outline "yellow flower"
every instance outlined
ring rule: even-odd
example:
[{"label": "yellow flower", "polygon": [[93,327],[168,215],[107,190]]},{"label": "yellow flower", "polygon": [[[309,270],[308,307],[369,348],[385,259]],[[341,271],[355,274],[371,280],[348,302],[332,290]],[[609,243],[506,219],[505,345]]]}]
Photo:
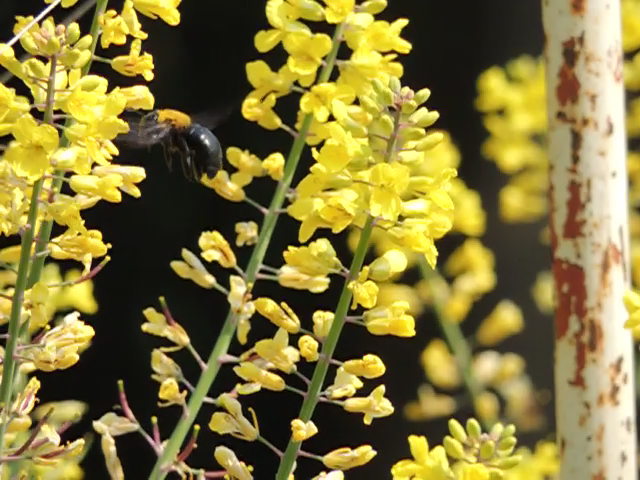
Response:
[{"label": "yellow flower", "polygon": [[448,395],[436,393],[432,386],[428,384],[423,384],[419,386],[417,391],[418,399],[405,405],[404,412],[407,419],[411,421],[425,421],[437,418],[446,417],[451,415],[456,411],[457,407],[456,400],[452,397]]},{"label": "yellow flower", "polygon": [[456,362],[454,358],[451,354],[445,342],[441,339],[433,339],[423,351],[421,355],[421,362],[427,378],[436,386],[440,388],[447,389],[455,388],[460,385],[460,373]]},{"label": "yellow flower", "polygon": [[135,10],[134,2],[131,0],[125,0],[121,14],[121,16],[124,20],[127,26],[128,34],[135,38],[143,40],[149,36],[142,29]]},{"label": "yellow flower", "polygon": [[273,180],[279,181],[283,178],[284,172],[285,160],[283,155],[279,152],[275,152],[267,156],[262,162],[262,167],[268,174]]},{"label": "yellow flower", "polygon": [[277,326],[285,330],[290,333],[297,333],[300,328],[300,321],[297,316],[285,302],[281,302],[279,305],[271,299],[266,297],[259,297],[254,302],[255,307],[259,313],[268,319]]},{"label": "yellow flower", "polygon": [[349,373],[369,379],[377,378],[385,374],[386,368],[381,358],[373,354],[366,354],[360,359],[349,360],[343,363],[343,368]]},{"label": "yellow flower", "polygon": [[252,468],[247,466],[244,462],[239,461],[234,452],[230,449],[224,446],[215,447],[214,456],[216,460],[225,470],[228,474],[230,479],[237,480],[253,480],[251,473]]},{"label": "yellow flower", "polygon": [[484,319],[480,325],[476,333],[476,338],[481,346],[494,346],[510,336],[521,332],[524,327],[524,321],[522,312],[516,304],[509,300],[502,300],[496,306],[489,316]]},{"label": "yellow flower", "polygon": [[400,213],[402,205],[400,195],[407,187],[409,183],[409,168],[398,163],[389,164],[383,163],[375,165],[371,168],[370,180],[375,186],[372,190],[369,203],[370,213],[373,216],[379,216],[385,220],[396,221]]},{"label": "yellow flower", "polygon": [[99,23],[102,29],[102,33],[100,37],[101,47],[104,48],[108,48],[110,44],[125,45],[129,29],[126,22],[115,10],[110,10],[105,11],[99,18]]},{"label": "yellow flower", "polygon": [[276,103],[276,98],[275,94],[271,93],[263,97],[258,97],[250,95],[246,97],[242,104],[241,110],[244,118],[250,121],[257,122],[259,125],[268,130],[277,130],[282,124],[280,117],[272,110]]},{"label": "yellow flower", "polygon": [[348,289],[352,291],[353,296],[351,308],[355,309],[359,303],[365,308],[372,308],[376,304],[378,289],[377,283],[367,279],[368,275],[368,267],[364,267],[360,273],[357,280],[349,282]]},{"label": "yellow flower", "polygon": [[272,71],[266,62],[262,60],[257,60],[246,64],[246,72],[248,81],[259,95],[263,96],[270,93],[274,93],[278,97],[288,94],[295,79],[295,76],[285,64],[277,73]]},{"label": "yellow flower", "polygon": [[276,368],[286,373],[290,373],[296,369],[296,364],[299,360],[300,355],[298,351],[295,347],[289,345],[289,337],[287,331],[280,327],[272,339],[266,338],[255,343],[254,349],[257,354]]},{"label": "yellow flower", "polygon": [[318,428],[316,426],[313,421],[309,421],[305,422],[297,418],[291,421],[292,437],[294,441],[299,442],[306,440],[314,435],[318,432]]},{"label": "yellow flower", "polygon": [[147,321],[143,324],[141,328],[143,332],[154,335],[166,338],[173,343],[180,347],[186,346],[190,344],[190,340],[185,330],[178,323],[173,320],[169,321],[164,314],[158,312],[152,307],[148,307],[142,311]]},{"label": "yellow flower", "polygon": [[337,371],[333,384],[329,386],[326,390],[329,396],[329,398],[334,399],[349,397],[353,396],[358,389],[362,388],[364,384],[357,376],[347,372],[343,367],[339,367]]},{"label": "yellow flower", "polygon": [[202,250],[201,255],[208,262],[216,261],[222,266],[226,268],[233,268],[236,264],[236,258],[228,243],[218,231],[204,231],[200,236],[198,242],[199,246]]},{"label": "yellow flower", "polygon": [[399,53],[405,54],[410,52],[412,47],[411,43],[400,37],[401,32],[408,23],[407,19],[398,19],[391,23],[384,21],[373,21],[373,16],[369,15],[362,15],[358,17],[358,21],[354,28],[346,32],[345,37],[348,46],[354,51],[371,50],[382,52],[395,51]]},{"label": "yellow flower", "polygon": [[200,179],[202,184],[215,190],[218,195],[227,200],[234,202],[242,202],[245,198],[245,193],[241,186],[236,184],[231,181],[227,172],[221,169],[212,180],[205,175]]},{"label": "yellow flower", "polygon": [[51,257],[57,259],[74,259],[82,262],[85,268],[85,273],[89,271],[92,259],[96,257],[103,257],[112,245],[103,243],[102,238],[102,233],[97,230],[89,230],[85,232],[75,232],[70,229],[61,235],[51,240],[50,245]]},{"label": "yellow flower", "polygon": [[370,461],[378,453],[369,445],[363,445],[354,449],[343,447],[332,451],[326,454],[322,458],[323,464],[327,467],[333,469],[346,470],[364,465]]},{"label": "yellow flower", "polygon": [[313,312],[312,319],[314,325],[313,328],[314,335],[320,339],[324,339],[328,334],[334,319],[334,313],[330,311],[324,311],[318,310]]},{"label": "yellow flower", "polygon": [[328,54],[331,48],[332,44],[331,38],[325,34],[313,34],[308,32],[300,31],[288,34],[283,40],[284,49],[289,53],[287,64],[291,71],[300,75],[313,75],[321,64],[323,57]]},{"label": "yellow flower", "polygon": [[177,8],[180,4],[182,0],[133,0],[133,4],[134,8],[147,17],[154,19],[160,17],[163,21],[172,26],[178,25],[180,21],[180,13]]},{"label": "yellow flower", "polygon": [[384,397],[385,389],[385,385],[380,385],[373,390],[368,397],[357,397],[349,398],[345,401],[343,406],[346,411],[353,412],[364,413],[364,424],[370,425],[373,419],[388,416],[394,412],[394,408],[389,399]]},{"label": "yellow flower", "polygon": [[69,182],[71,189],[78,193],[84,194],[90,196],[94,195],[110,202],[117,203],[121,201],[122,196],[118,188],[123,184],[123,180],[121,176],[115,173],[111,173],[100,177],[93,175],[74,175],[70,177]]},{"label": "yellow flower", "polygon": [[282,41],[289,33],[298,31],[309,32],[309,28],[304,24],[295,20],[299,17],[290,3],[288,3],[283,0],[268,0],[266,4],[266,14],[268,22],[274,28],[269,30],[263,30],[258,32],[255,37],[254,42],[256,48],[259,52],[264,53],[272,49]]},{"label": "yellow flower", "polygon": [[625,321],[624,327],[631,329],[637,327],[640,323],[640,294],[632,290],[625,291],[625,293],[623,298],[625,307],[630,317]]},{"label": "yellow flower", "polygon": [[158,395],[159,399],[165,402],[158,402],[158,406],[164,407],[172,405],[184,405],[187,393],[186,389],[181,392],[178,384],[175,378],[167,378],[160,384]]},{"label": "yellow flower", "polygon": [[395,275],[404,272],[408,264],[406,255],[401,250],[391,249],[386,252],[380,257],[373,261],[369,266],[369,278],[377,282],[386,281]]},{"label": "yellow flower", "polygon": [[346,85],[337,85],[332,82],[315,84],[309,91],[302,95],[300,102],[300,108],[303,113],[312,113],[317,121],[325,123],[332,112],[332,102],[337,101],[343,104],[349,104],[353,102],[355,98],[355,91],[350,87]]},{"label": "yellow flower", "polygon": [[430,451],[426,437],[422,436],[410,435],[408,439],[413,459],[405,459],[398,462],[393,466],[391,472],[394,480],[426,479],[433,480],[448,480],[454,477],[449,465],[446,453],[442,446],[437,446]]},{"label": "yellow flower", "polygon": [[214,412],[209,423],[209,428],[213,431],[221,435],[228,434],[246,441],[255,441],[259,435],[259,430],[256,417],[253,409],[249,409],[253,418],[253,422],[249,421],[243,414],[240,402],[229,394],[223,393],[217,400],[218,405],[225,409],[226,412]]},{"label": "yellow flower", "polygon": [[249,321],[255,311],[255,305],[251,300],[251,296],[247,289],[247,285],[241,277],[233,275],[230,278],[230,285],[229,294],[227,298],[232,311],[236,316],[236,320],[238,323],[236,334],[239,341],[242,345],[246,344],[251,325]]},{"label": "yellow flower", "polygon": [[235,243],[238,247],[254,245],[257,241],[258,237],[258,226],[256,222],[251,221],[247,222],[239,222],[235,224],[235,230],[237,237]]},{"label": "yellow flower", "polygon": [[303,358],[309,362],[313,362],[318,360],[319,356],[318,347],[318,342],[314,338],[309,335],[302,335],[298,340],[298,346],[300,354]]},{"label": "yellow flower", "polygon": [[269,390],[276,391],[282,391],[285,387],[285,383],[282,377],[274,373],[268,371],[251,362],[242,362],[240,365],[233,368],[234,372],[241,378],[249,382],[254,382]]},{"label": "yellow flower", "polygon": [[118,188],[124,192],[136,198],[140,198],[141,194],[139,189],[135,184],[140,182],[146,178],[146,173],[143,167],[127,165],[122,165],[110,164],[112,165],[97,166],[92,169],[92,173],[102,178],[112,175],[117,175],[120,177],[121,181]]},{"label": "yellow flower", "polygon": [[198,285],[204,288],[211,289],[217,284],[215,277],[209,273],[200,261],[195,254],[184,248],[181,251],[181,255],[184,261],[180,260],[175,260],[170,262],[170,266],[175,273],[182,278],[185,279],[191,280]]},{"label": "yellow flower", "polygon": [[182,372],[178,364],[161,350],[156,348],[152,350],[151,361],[151,367],[154,372],[151,376],[152,379],[161,383],[168,378],[180,379],[183,377]]},{"label": "yellow flower", "polygon": [[142,75],[146,81],[150,81],[154,78],[153,67],[154,69],[153,58],[149,53],[141,53],[141,39],[136,39],[132,41],[130,51],[128,55],[118,56],[111,60],[111,67],[118,72],[126,76],[131,76]]},{"label": "yellow flower", "polygon": [[328,23],[337,24],[345,21],[350,14],[354,12],[355,4],[355,0],[323,0],[327,6],[325,10],[326,19]]},{"label": "yellow flower", "polygon": [[30,181],[35,181],[47,172],[50,167],[49,157],[58,146],[59,140],[57,131],[53,126],[46,124],[39,125],[30,114],[24,114],[13,124],[12,131],[15,141],[11,142],[5,152],[4,159],[11,164],[16,174],[26,178]]}]

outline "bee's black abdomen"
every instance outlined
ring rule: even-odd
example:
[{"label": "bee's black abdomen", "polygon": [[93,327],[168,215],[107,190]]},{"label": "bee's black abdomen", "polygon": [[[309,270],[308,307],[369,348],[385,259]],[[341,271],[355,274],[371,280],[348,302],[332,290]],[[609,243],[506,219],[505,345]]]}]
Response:
[{"label": "bee's black abdomen", "polygon": [[216,174],[222,167],[222,148],[220,143],[216,136],[207,128],[197,123],[193,123],[184,129],[184,138],[193,154],[192,160],[195,171],[199,177],[204,173],[210,178],[214,178]]}]

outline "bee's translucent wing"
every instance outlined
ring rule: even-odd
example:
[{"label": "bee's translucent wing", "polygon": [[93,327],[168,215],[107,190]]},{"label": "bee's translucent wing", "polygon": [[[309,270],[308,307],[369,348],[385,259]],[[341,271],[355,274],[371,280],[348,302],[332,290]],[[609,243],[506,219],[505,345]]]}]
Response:
[{"label": "bee's translucent wing", "polygon": [[126,112],[121,116],[129,125],[130,130],[126,133],[118,135],[115,140],[116,144],[126,147],[133,148],[147,148],[159,143],[169,135],[170,131],[170,127],[162,123],[158,123],[154,116],[154,112],[143,115],[137,112]]}]

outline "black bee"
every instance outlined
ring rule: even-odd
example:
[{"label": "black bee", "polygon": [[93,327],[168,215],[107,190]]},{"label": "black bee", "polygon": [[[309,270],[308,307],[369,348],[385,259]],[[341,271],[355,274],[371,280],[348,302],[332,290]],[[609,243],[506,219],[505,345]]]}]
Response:
[{"label": "black bee", "polygon": [[175,157],[179,160],[184,174],[187,179],[199,182],[204,173],[209,179],[214,178],[216,174],[222,167],[222,147],[216,136],[207,128],[199,123],[195,123],[189,115],[180,111],[171,109],[158,109],[138,118],[129,120],[130,131],[116,138],[116,142],[135,148],[143,148],[158,144],[162,146],[167,164],[170,170]]}]

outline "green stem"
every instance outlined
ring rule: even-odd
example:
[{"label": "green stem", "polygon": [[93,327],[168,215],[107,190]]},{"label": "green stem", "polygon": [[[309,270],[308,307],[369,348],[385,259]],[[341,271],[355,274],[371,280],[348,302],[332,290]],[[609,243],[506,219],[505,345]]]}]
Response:
[{"label": "green stem", "polygon": [[[181,446],[203,403],[203,399],[209,391],[218,374],[221,365],[219,359],[226,354],[234,335],[237,323],[236,317],[233,312],[229,311],[203,371],[194,390],[189,399],[187,407],[187,414],[181,418],[169,438],[150,475],[148,480],[160,480],[165,478],[168,472],[167,468],[174,460]],[[293,143],[287,158],[284,174],[276,189],[268,210],[264,217],[259,236],[250,258],[246,271],[246,283],[250,286],[254,283],[260,266],[262,264],[281,210],[298,164],[313,117],[311,113],[303,118],[301,127]],[[318,83],[326,82],[330,77],[338,51],[342,36],[343,24],[336,26],[333,38],[332,49],[326,59],[325,65],[318,78]]]},{"label": "green stem", "polygon": [[[42,222],[38,233],[36,245],[36,257],[31,266],[27,284],[29,288],[39,280],[47,255],[40,255],[46,250],[51,234],[53,226],[53,220],[47,220]],[[108,0],[97,0],[93,18],[89,33],[92,35],[92,43],[90,47],[91,57],[92,58],[97,47],[100,31],[99,18],[106,10]],[[54,194],[60,191],[62,185],[64,180],[64,172],[56,171],[52,183],[51,190]],[[93,62],[90,59],[82,68],[82,76],[87,75]],[[66,147],[68,143],[67,137],[62,137],[60,144],[61,147]],[[66,127],[69,122],[68,119],[64,126]]]},{"label": "green stem", "polygon": [[[476,401],[483,390],[474,377],[472,371],[472,353],[468,343],[459,325],[447,319],[444,313],[444,300],[441,296],[437,294],[437,288],[431,288],[433,295],[433,308],[437,321],[445,339],[456,361],[458,368],[462,375],[463,383],[472,401],[475,410],[476,405]],[[418,264],[423,277],[431,286],[436,282],[446,281],[441,276],[438,271],[431,268],[424,257],[421,257]],[[489,428],[489,426],[478,417],[484,428]]]},{"label": "green stem", "polygon": [[[8,337],[5,347],[2,380],[0,384],[0,404],[3,409],[3,417],[0,426],[0,455],[3,451],[5,434],[8,422],[8,416],[13,393],[16,374],[16,362],[14,356],[20,335],[20,323],[25,291],[29,288],[28,281],[28,275],[31,259],[31,248],[33,244],[35,225],[37,221],[40,197],[44,181],[42,176],[33,185],[26,225],[22,234],[19,262],[8,327]],[[50,71],[47,84],[46,105],[43,119],[45,123],[52,124],[54,103],[57,57],[53,56],[50,61]]]},{"label": "green stem", "polygon": [[[305,422],[309,421],[319,400],[319,396],[342,330],[352,297],[352,292],[348,287],[350,282],[357,277],[362,267],[368,247],[373,225],[373,218],[369,216],[361,233],[349,271],[349,275],[345,280],[330,330],[323,344],[320,356],[315,368],[307,394],[301,408],[298,418]],[[287,480],[292,471],[301,443],[290,439],[277,471],[276,480]]]}]

